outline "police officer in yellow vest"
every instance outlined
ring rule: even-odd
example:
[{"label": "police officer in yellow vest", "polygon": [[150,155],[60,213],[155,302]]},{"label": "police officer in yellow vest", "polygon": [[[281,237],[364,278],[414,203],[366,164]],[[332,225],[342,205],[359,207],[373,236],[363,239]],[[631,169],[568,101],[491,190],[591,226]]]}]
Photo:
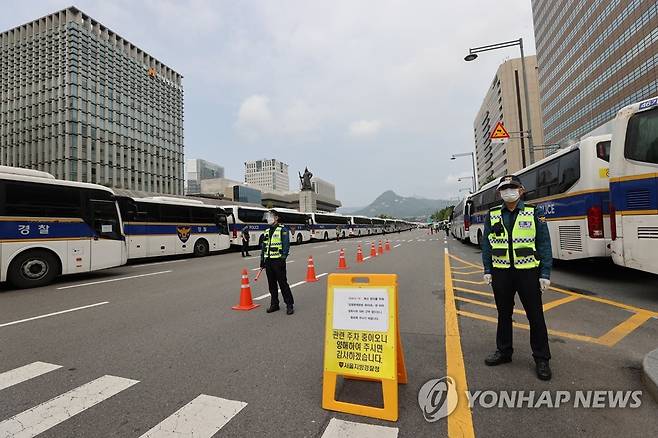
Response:
[{"label": "police officer in yellow vest", "polygon": [[268,281],[269,290],[271,295],[271,300],[270,307],[266,310],[267,314],[280,310],[279,303],[278,290],[280,287],[287,309],[287,314],[291,316],[294,312],[294,301],[292,293],[287,281],[286,262],[289,252],[290,245],[289,238],[289,230],[279,223],[279,218],[278,213],[274,210],[270,210],[265,214],[265,218],[270,227],[264,231],[261,252],[260,267],[265,269]]},{"label": "police officer in yellow vest", "polygon": [[491,366],[511,362],[513,350],[512,336],[513,332],[512,320],[515,294],[518,292],[530,325],[530,341],[537,377],[542,380],[550,380],[552,376],[549,361],[551,357],[543,311],[541,295],[550,285],[550,276],[552,265],[552,255],[550,237],[547,225],[538,215],[535,207],[524,203],[521,197],[524,192],[523,184],[516,175],[502,177],[497,188],[504,202],[502,206],[491,209],[485,223],[482,245],[482,256],[484,268],[484,282],[492,284],[498,315],[497,333],[496,337],[497,351],[485,359],[485,364]]}]

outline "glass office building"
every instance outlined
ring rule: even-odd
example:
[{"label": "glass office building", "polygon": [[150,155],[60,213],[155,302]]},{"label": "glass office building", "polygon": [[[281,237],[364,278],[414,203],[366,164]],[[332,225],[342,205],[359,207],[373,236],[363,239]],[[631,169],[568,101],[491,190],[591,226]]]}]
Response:
[{"label": "glass office building", "polygon": [[532,0],[545,143],[567,143],[578,138],[612,119],[620,108],[626,105],[658,94],[658,3],[654,0]]},{"label": "glass office building", "polygon": [[43,170],[63,179],[102,184],[112,187],[168,194],[182,194],[184,177],[183,140],[183,91],[181,75],[74,7],[71,7],[7,31],[0,33],[0,164]]}]

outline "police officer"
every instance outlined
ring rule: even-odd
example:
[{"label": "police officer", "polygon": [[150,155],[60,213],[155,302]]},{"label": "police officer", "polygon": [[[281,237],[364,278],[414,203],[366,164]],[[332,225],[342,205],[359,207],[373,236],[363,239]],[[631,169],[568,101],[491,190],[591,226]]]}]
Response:
[{"label": "police officer", "polygon": [[248,228],[246,226],[242,228],[241,235],[242,245],[241,249],[242,257],[246,257],[250,256],[249,252],[249,248],[250,236]]},{"label": "police officer", "polygon": [[280,287],[287,309],[287,315],[292,315],[294,312],[294,301],[292,293],[287,281],[286,264],[286,259],[289,253],[290,244],[289,239],[289,230],[279,223],[279,217],[277,211],[271,210],[265,214],[265,218],[270,227],[264,231],[261,252],[260,267],[265,269],[268,281],[269,290],[271,295],[271,305],[265,312],[270,313],[280,310],[279,305],[278,290]]},{"label": "police officer", "polygon": [[492,284],[498,315],[497,333],[496,337],[497,351],[485,359],[485,365],[494,366],[512,361],[513,348],[512,337],[513,333],[512,320],[515,294],[518,292],[530,325],[530,341],[537,377],[542,380],[550,380],[552,376],[549,361],[551,357],[543,311],[541,295],[550,285],[550,275],[552,264],[552,255],[550,237],[547,225],[539,216],[534,206],[525,204],[521,198],[524,192],[523,184],[516,175],[502,177],[497,187],[503,201],[503,205],[490,210],[485,223],[482,245],[482,256],[484,268],[484,281],[488,284]]}]

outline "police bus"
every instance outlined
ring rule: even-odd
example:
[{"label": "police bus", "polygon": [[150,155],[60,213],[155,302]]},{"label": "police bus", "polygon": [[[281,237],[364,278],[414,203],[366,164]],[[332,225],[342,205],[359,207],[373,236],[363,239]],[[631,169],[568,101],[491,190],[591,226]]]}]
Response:
[{"label": "police bus", "polygon": [[122,196],[117,198],[123,220],[129,259],[189,254],[197,256],[205,256],[212,252],[228,249],[230,244],[226,214],[222,208],[214,205],[206,205],[202,201],[162,196],[141,198]]},{"label": "police bus", "polygon": [[273,208],[273,210],[277,212],[279,216],[279,222],[284,225],[289,229],[291,243],[295,243],[300,244],[311,240],[311,218],[309,213],[302,213],[296,210],[281,208]]},{"label": "police bus", "polygon": [[113,191],[100,185],[58,180],[48,173],[33,170],[0,166],[0,281],[7,281],[17,288],[37,287],[50,283],[59,275],[86,272],[118,266],[126,263],[126,249],[121,220]]},{"label": "police bus", "polygon": [[655,254],[658,243],[658,97],[627,106],[620,110],[613,122],[613,138],[610,156],[610,187],[612,234],[611,248],[613,261],[619,265],[658,274],[658,258]]},{"label": "police bus", "polygon": [[371,218],[372,224],[372,234],[384,234],[385,224],[385,220],[380,218]]},{"label": "police bus", "polygon": [[242,246],[241,233],[243,228],[247,228],[250,234],[250,242],[251,246],[259,245],[262,240],[264,231],[270,226],[266,223],[265,214],[268,210],[264,208],[247,206],[232,205],[230,206],[224,206],[228,221],[230,242],[232,246]]},{"label": "police bus", "polygon": [[[525,188],[524,201],[536,206],[540,215],[546,219],[551,238],[553,258],[567,260],[610,256],[610,224],[608,212],[609,187],[608,176],[608,165],[611,141],[610,135],[584,137],[580,142],[559,151],[515,173],[519,177]],[[472,243],[481,244],[485,217],[490,208],[503,204],[496,191],[497,180],[470,196],[471,207],[469,238]]]},{"label": "police bus", "polygon": [[351,226],[350,217],[337,214],[327,213],[310,213],[311,221],[311,238],[317,240],[324,240],[335,239],[339,232],[341,238],[347,237]]},{"label": "police bus", "polygon": [[452,235],[463,243],[467,243],[469,238],[468,234],[469,230],[470,222],[468,208],[470,204],[468,202],[468,197],[466,197],[457,203],[451,215],[450,222],[450,231]]},{"label": "police bus", "polygon": [[349,235],[352,236],[370,235],[372,232],[372,219],[364,216],[349,216],[350,227],[349,230]]}]

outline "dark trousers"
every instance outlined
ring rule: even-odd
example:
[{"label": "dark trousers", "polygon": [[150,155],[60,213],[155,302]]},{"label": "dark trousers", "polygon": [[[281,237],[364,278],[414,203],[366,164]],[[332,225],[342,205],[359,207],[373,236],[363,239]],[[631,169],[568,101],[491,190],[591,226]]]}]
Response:
[{"label": "dark trousers", "polygon": [[280,289],[285,303],[288,308],[292,308],[294,304],[293,296],[287,280],[286,263],[284,259],[265,259],[265,268],[268,281],[269,290],[271,295],[271,306],[279,307],[278,289]]},{"label": "dark trousers", "polygon": [[530,343],[534,358],[549,360],[551,356],[549,347],[547,330],[544,318],[539,281],[539,274],[538,269],[511,269],[493,269],[492,276],[492,284],[498,315],[497,334],[496,338],[497,348],[503,355],[511,356],[513,352],[513,326],[512,321],[515,294],[518,293],[530,325]]},{"label": "dark trousers", "polygon": [[248,256],[249,254],[249,242],[247,241],[242,241],[242,245],[241,250],[242,256]]}]

